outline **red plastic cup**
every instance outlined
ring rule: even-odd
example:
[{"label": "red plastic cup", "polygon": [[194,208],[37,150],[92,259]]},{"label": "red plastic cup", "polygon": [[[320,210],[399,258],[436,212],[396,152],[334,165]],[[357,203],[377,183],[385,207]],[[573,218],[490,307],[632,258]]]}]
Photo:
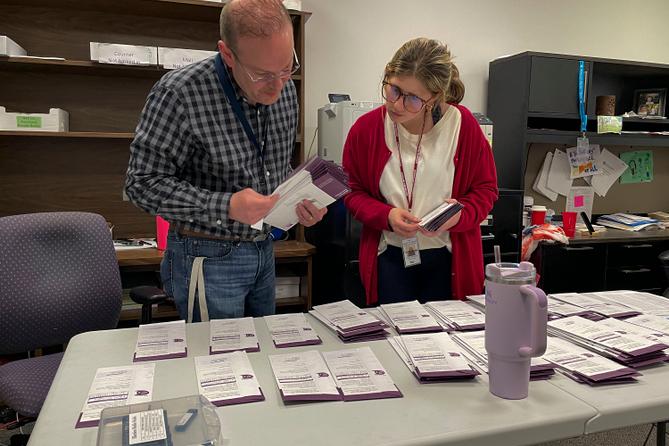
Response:
[{"label": "red plastic cup", "polygon": [[577,214],[576,212],[564,211],[562,214],[563,229],[567,237],[574,237],[575,233],[575,226],[576,222]]},{"label": "red plastic cup", "polygon": [[539,225],[544,224],[545,220],[546,212],[546,207],[544,206],[534,205],[536,206],[532,206],[531,219],[531,225]]},{"label": "red plastic cup", "polygon": [[168,229],[169,231],[169,222],[165,220],[159,216],[156,216],[156,233],[157,249],[161,250],[165,250],[166,248]]}]

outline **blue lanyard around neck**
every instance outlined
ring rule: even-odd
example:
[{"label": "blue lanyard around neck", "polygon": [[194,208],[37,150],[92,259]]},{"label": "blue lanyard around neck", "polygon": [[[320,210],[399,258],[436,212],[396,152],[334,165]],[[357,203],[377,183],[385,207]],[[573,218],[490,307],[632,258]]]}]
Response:
[{"label": "blue lanyard around neck", "polygon": [[246,116],[242,110],[241,105],[237,97],[231,80],[227,70],[224,65],[220,53],[215,56],[215,65],[219,81],[230,104],[239,122],[242,126],[247,136],[258,152],[261,162],[264,168],[264,151],[269,125],[269,110],[266,111],[265,116],[266,116],[262,140],[259,142]]}]

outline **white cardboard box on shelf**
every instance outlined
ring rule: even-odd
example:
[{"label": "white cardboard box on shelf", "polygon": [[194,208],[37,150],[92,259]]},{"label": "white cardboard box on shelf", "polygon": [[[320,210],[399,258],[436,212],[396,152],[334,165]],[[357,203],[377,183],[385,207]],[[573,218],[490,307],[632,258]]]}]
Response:
[{"label": "white cardboard box on shelf", "polygon": [[158,64],[162,66],[166,69],[176,69],[184,67],[192,63],[199,61],[216,54],[216,51],[197,50],[180,48],[158,47]]},{"label": "white cardboard box on shelf", "polygon": [[10,38],[4,35],[0,35],[0,56],[26,56],[27,54],[26,50],[24,49]]},{"label": "white cardboard box on shelf", "polygon": [[300,277],[296,276],[280,276],[275,278],[275,294],[277,299],[287,298],[291,298],[295,297],[300,296]]},{"label": "white cardboard box on shelf", "polygon": [[286,9],[301,11],[302,9],[302,4],[301,0],[283,0],[283,4]]},{"label": "white cardboard box on shelf", "polygon": [[109,43],[90,42],[90,57],[92,61],[96,61],[100,63],[127,65],[157,65],[158,57],[157,47],[149,46],[130,45]]},{"label": "white cardboard box on shelf", "polygon": [[69,115],[67,111],[57,108],[51,108],[48,113],[35,113],[7,112],[5,107],[0,106],[0,130],[37,131],[65,132],[69,131]]}]

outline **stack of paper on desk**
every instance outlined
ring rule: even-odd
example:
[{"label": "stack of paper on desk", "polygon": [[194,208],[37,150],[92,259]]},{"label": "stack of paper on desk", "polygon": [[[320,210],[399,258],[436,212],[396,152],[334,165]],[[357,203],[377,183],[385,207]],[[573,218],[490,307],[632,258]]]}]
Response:
[{"label": "stack of paper on desk", "polygon": [[141,325],[140,324],[135,352],[133,359],[134,362],[186,357],[187,353],[186,332],[184,320]]},{"label": "stack of paper on desk", "polygon": [[635,368],[666,361],[669,357],[664,352],[669,346],[662,341],[635,334],[634,328],[629,328],[623,333],[618,330],[614,330],[609,327],[610,321],[603,320],[595,322],[578,316],[572,316],[567,318],[555,320],[548,322],[548,330],[551,334],[568,340],[573,343],[620,362],[627,366]]},{"label": "stack of paper on desk", "polygon": [[442,331],[442,327],[422,305],[416,300],[412,301],[395,303],[391,304],[383,304],[379,306],[380,311],[390,323],[400,334],[409,333],[438,331]]},{"label": "stack of paper on desk", "polygon": [[445,202],[424,216],[418,224],[421,228],[432,232],[437,230],[448,220],[465,206],[458,202],[452,203]]},{"label": "stack of paper on desk", "polygon": [[[348,184],[348,177],[341,166],[316,156],[297,167],[287,180],[277,187],[273,194],[279,194],[279,200],[265,218],[264,222],[286,231],[299,222],[296,210],[296,205],[303,200],[310,200],[318,209],[323,208],[340,198],[350,191]],[[263,222],[261,221],[252,226],[257,228]]]},{"label": "stack of paper on desk", "polygon": [[206,397],[211,403],[218,406],[260,401],[265,399],[247,355],[246,351],[236,351],[228,353],[206,356],[195,357],[195,364],[199,393]]},{"label": "stack of paper on desk", "polygon": [[321,344],[323,342],[313,329],[305,317],[304,313],[294,313],[290,314],[283,314],[277,315],[263,316],[274,343],[277,348],[307,345]]},{"label": "stack of paper on desk", "polygon": [[397,336],[388,338],[388,341],[403,361],[420,382],[433,382],[453,379],[472,378],[480,374],[466,360],[461,347],[456,344],[446,332],[441,333],[419,334]]},{"label": "stack of paper on desk", "polygon": [[363,348],[323,352],[322,354],[330,371],[334,377],[336,384],[339,389],[344,401],[350,401],[402,397],[402,394],[395,384],[390,376],[373,352],[370,347],[361,347]]},{"label": "stack of paper on desk", "polygon": [[104,408],[150,402],[153,396],[153,386],[155,371],[155,363],[148,363],[115,367],[99,368],[96,372],[85,402],[76,424],[74,428],[93,427],[98,425],[101,413]]},{"label": "stack of paper on desk", "polygon": [[310,313],[329,328],[334,331],[343,342],[350,342],[374,340],[385,338],[388,333],[385,329],[387,326],[384,322],[347,300],[342,301],[314,306]]},{"label": "stack of paper on desk", "polygon": [[598,225],[608,226],[612,228],[630,231],[639,231],[645,229],[665,229],[665,224],[656,219],[629,214],[623,213],[617,213],[613,214],[601,215],[597,220]]},{"label": "stack of paper on desk", "polygon": [[440,323],[445,327],[447,331],[478,330],[483,329],[485,324],[485,318],[482,312],[473,306],[465,302],[457,300],[449,300],[445,301],[435,301],[427,302],[425,305],[435,316]]},{"label": "stack of paper on desk", "polygon": [[342,397],[331,374],[320,353],[315,350],[310,350],[293,353],[269,356],[270,362],[278,388],[284,401],[310,401],[341,400]]},{"label": "stack of paper on desk", "polygon": [[593,385],[627,383],[636,382],[635,376],[642,375],[633,369],[622,365],[563,339],[549,336],[546,351],[542,357],[558,366],[563,374],[578,382]]},{"label": "stack of paper on desk", "polygon": [[255,327],[252,316],[247,318],[225,319],[212,319],[210,322],[210,354],[224,353],[239,350],[243,350],[249,352],[256,352],[261,350],[257,339]]},{"label": "stack of paper on desk", "polygon": [[[601,297],[604,294],[595,292],[593,293],[557,293],[549,295],[551,299],[556,299],[581,308],[590,312],[593,312],[605,317],[612,317],[619,318],[632,316],[640,314],[639,312],[623,304],[611,301]],[[583,315],[589,319],[601,319],[601,317],[597,318]]]},{"label": "stack of paper on desk", "polygon": [[[488,373],[488,369],[487,352],[485,348],[485,331],[473,331],[471,332],[452,333],[451,336],[453,340],[461,346],[466,357],[484,373]],[[530,380],[538,380],[547,379],[554,375],[555,366],[543,357],[531,358],[530,369]]]}]

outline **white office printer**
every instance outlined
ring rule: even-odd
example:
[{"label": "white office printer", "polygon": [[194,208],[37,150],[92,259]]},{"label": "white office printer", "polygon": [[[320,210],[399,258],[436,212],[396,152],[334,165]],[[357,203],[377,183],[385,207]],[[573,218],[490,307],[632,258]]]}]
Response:
[{"label": "white office printer", "polygon": [[[349,131],[356,119],[382,104],[378,102],[368,101],[351,101],[349,95],[330,95],[330,103],[318,109],[318,153],[320,157],[340,164],[342,163],[343,149],[344,144]],[[345,99],[338,102],[337,99]]]}]

